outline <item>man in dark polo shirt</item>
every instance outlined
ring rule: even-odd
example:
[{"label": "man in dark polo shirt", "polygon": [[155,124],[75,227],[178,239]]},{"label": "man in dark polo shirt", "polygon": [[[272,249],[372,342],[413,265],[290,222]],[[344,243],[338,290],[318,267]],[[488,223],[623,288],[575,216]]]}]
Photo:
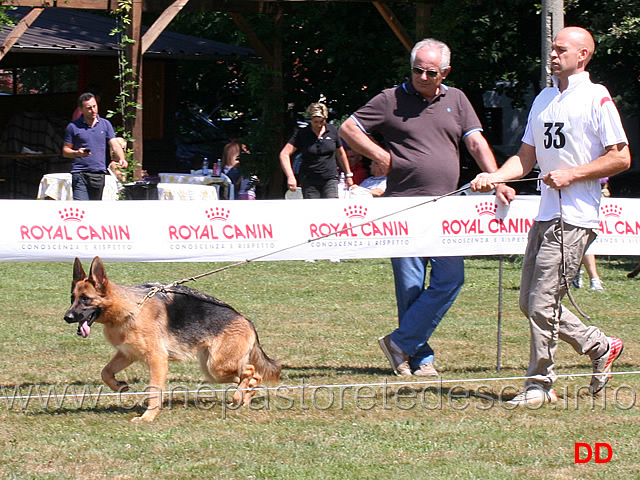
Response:
[{"label": "man in dark polo shirt", "polygon": [[109,121],[99,116],[97,101],[93,93],[83,93],[78,100],[78,106],[81,110],[82,114],[79,118],[69,123],[66,129],[62,153],[64,157],[73,159],[71,170],[72,178],[72,188],[74,200],[101,200],[105,181],[105,175],[107,166],[110,161],[109,152],[109,145],[113,149],[119,166],[124,169],[128,165],[122,147],[116,139],[113,127]]},{"label": "man in dark polo shirt", "polygon": [[[411,53],[411,80],[397,87],[382,91],[343,123],[339,133],[351,148],[381,165],[388,178],[384,196],[393,197],[422,196],[439,196],[455,190],[459,179],[459,146],[462,141],[481,169],[490,173],[498,169],[491,149],[482,134],[482,126],[467,97],[458,89],[441,84],[451,71],[449,46],[435,39],[425,39],[415,45]],[[392,258],[399,322],[399,327],[390,334],[380,338],[378,342],[398,376],[438,376],[434,366],[434,352],[427,341],[454,301],[464,282],[464,265],[462,257]],[[513,189],[503,185],[498,188],[496,195],[505,204],[516,195]],[[374,132],[383,138],[383,147],[369,138]],[[429,263],[431,267],[428,288],[424,289]]]}]

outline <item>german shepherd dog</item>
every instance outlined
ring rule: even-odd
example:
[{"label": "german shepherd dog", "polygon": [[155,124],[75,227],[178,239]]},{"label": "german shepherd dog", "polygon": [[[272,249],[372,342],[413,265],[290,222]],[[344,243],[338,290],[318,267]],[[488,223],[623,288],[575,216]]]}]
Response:
[{"label": "german shepherd dog", "polygon": [[63,317],[67,323],[78,323],[77,334],[84,338],[89,336],[93,322],[102,323],[104,336],[118,351],[102,371],[102,379],[113,391],[128,391],[127,382],[116,380],[115,375],[136,361],[141,361],[148,366],[150,374],[150,392],[146,412],[132,420],[153,421],[162,407],[162,391],[165,386],[169,361],[198,360],[206,379],[214,383],[238,383],[238,388],[233,396],[233,405],[248,404],[255,392],[251,390],[262,382],[278,382],[282,364],[266,356],[259,343],[257,333],[252,323],[226,303],[189,287],[175,286],[160,289],[152,296],[147,296],[152,289],[164,286],[157,283],[147,283],[135,286],[122,286],[108,280],[104,265],[99,257],[94,257],[88,277],[79,259],[75,258],[71,294],[71,306]]}]

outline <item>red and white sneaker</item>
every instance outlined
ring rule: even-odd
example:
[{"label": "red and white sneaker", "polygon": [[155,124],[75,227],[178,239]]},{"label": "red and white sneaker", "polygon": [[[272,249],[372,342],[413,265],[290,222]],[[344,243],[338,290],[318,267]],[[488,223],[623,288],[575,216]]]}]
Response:
[{"label": "red and white sneaker", "polygon": [[609,350],[599,358],[593,360],[593,374],[589,389],[592,395],[595,395],[603,389],[611,377],[610,373],[612,369],[613,362],[620,357],[624,349],[624,345],[621,339],[614,337],[609,337]]}]

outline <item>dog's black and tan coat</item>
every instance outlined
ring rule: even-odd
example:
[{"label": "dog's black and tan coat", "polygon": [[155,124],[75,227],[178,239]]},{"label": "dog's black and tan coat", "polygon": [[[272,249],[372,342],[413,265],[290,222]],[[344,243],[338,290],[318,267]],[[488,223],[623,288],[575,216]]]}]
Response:
[{"label": "dog's black and tan coat", "polygon": [[277,382],[280,376],[281,366],[279,362],[268,357],[261,348],[254,325],[230,306],[215,298],[185,286],[175,286],[158,292],[141,302],[152,288],[162,285],[148,283],[135,286],[122,286],[108,280],[104,265],[99,257],[94,257],[88,277],[79,259],[75,258],[71,296],[72,305],[63,318],[69,323],[78,323],[78,335],[87,338],[94,322],[102,324],[105,337],[118,351],[102,371],[102,380],[115,391],[127,391],[127,383],[116,380],[115,375],[136,361],[144,362],[150,370],[150,384],[148,406],[140,420],[153,421],[161,409],[161,392],[165,386],[169,361],[198,360],[206,379],[214,383],[238,383],[238,388],[233,397],[234,405],[247,404],[255,392],[247,389],[255,388],[262,382]]}]

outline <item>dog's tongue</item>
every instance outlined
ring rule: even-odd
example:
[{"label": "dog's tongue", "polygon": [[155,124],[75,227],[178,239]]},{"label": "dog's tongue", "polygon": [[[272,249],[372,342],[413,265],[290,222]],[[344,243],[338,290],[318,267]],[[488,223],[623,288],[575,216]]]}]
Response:
[{"label": "dog's tongue", "polygon": [[78,328],[78,332],[83,338],[87,338],[89,336],[91,328],[90,327],[87,322],[84,322],[80,324]]}]

